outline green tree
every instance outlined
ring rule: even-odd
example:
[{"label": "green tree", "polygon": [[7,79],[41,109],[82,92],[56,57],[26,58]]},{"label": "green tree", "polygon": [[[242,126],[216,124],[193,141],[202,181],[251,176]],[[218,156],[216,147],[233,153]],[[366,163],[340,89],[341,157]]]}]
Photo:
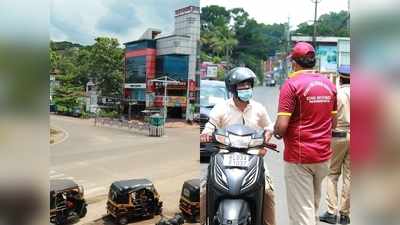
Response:
[{"label": "green tree", "polygon": [[[317,22],[317,36],[333,36],[346,37],[350,36],[350,32],[348,24],[350,21],[350,16],[348,11],[342,11],[338,12],[332,12],[328,14],[324,14],[320,16]],[[303,23],[298,25],[298,29],[294,32],[302,35],[313,36],[313,30],[314,32],[313,24]]]},{"label": "green tree", "polygon": [[98,37],[93,45],[89,46],[82,46],[78,44],[74,44],[67,42],[61,42],[61,44],[55,42],[51,42],[50,47],[50,69],[57,69],[61,75],[56,77],[59,82],[59,86],[55,88],[53,98],[54,103],[58,106],[59,110],[64,111],[68,111],[75,107],[79,107],[83,106],[83,100],[86,84],[91,78],[96,82],[102,95],[120,97],[122,93],[123,72],[123,51],[119,46],[118,39],[102,37]]},{"label": "green tree", "polygon": [[122,91],[123,73],[123,50],[119,46],[118,40],[114,38],[98,37],[95,44],[90,48],[90,53],[84,53],[80,56],[87,59],[88,63],[82,70],[88,72],[87,77],[94,78],[100,90],[102,95],[109,96],[120,96]]},{"label": "green tree", "polygon": [[[285,24],[278,24],[266,25],[261,23],[257,23],[254,19],[250,18],[248,13],[243,8],[236,8],[229,10],[219,6],[210,6],[202,8],[201,48],[201,60],[208,61],[212,60],[215,63],[222,58],[229,63],[228,68],[233,64],[237,66],[244,65],[252,69],[257,75],[260,81],[262,81],[263,73],[260,61],[265,60],[268,56],[273,55],[279,50],[283,49],[284,44],[283,40],[285,31]],[[224,73],[219,73],[219,77],[223,74]]]},{"label": "green tree", "polygon": [[230,12],[223,7],[215,5],[210,5],[212,6],[203,7],[201,10],[201,23],[202,31],[204,30],[211,29],[214,27],[222,26],[226,26],[230,21],[231,17],[230,16]]},{"label": "green tree", "polygon": [[[219,59],[224,58],[225,61],[229,61],[232,50],[238,43],[234,36],[234,32],[230,29],[229,25],[231,18],[230,12],[223,7],[217,6],[210,6],[202,8],[201,21],[202,24],[201,29],[201,42],[202,50],[201,59],[209,61],[215,59]],[[215,61],[212,62],[216,63]]]},{"label": "green tree", "polygon": [[51,48],[49,52],[50,64],[50,70],[58,69],[59,68],[60,60],[61,57],[60,56],[57,52],[52,50]]},{"label": "green tree", "polygon": [[71,110],[75,107],[80,107],[82,104],[81,100],[84,96],[84,90],[82,87],[74,85],[75,76],[73,75],[65,75],[57,77],[59,82],[60,82],[58,87],[55,88],[55,92],[53,96],[53,100],[54,102],[57,106],[59,111],[62,111],[67,112]]}]

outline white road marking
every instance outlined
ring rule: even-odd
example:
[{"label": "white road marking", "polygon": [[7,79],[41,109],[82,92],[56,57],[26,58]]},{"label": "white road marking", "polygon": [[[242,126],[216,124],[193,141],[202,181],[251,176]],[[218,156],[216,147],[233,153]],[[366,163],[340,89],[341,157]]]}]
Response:
[{"label": "white road marking", "polygon": [[73,180],[78,184],[83,186],[85,195],[87,196],[91,196],[93,197],[100,193],[102,194],[106,192],[107,188],[108,187],[100,186],[98,184],[88,181],[84,179],[74,179],[74,177],[65,175],[64,173],[58,173],[57,171],[51,170],[50,173],[50,179],[69,179]]},{"label": "white road marking", "polygon": [[91,194],[93,195],[95,193],[102,192],[106,191],[106,188],[104,187],[95,187],[97,188],[85,189],[85,195],[91,195]]},{"label": "white road marking", "polygon": [[50,144],[51,145],[55,145],[59,144],[63,142],[69,137],[69,133],[64,129],[60,128],[56,126],[50,125],[53,127],[57,129],[62,131],[64,134],[64,135],[63,139],[58,142]]}]

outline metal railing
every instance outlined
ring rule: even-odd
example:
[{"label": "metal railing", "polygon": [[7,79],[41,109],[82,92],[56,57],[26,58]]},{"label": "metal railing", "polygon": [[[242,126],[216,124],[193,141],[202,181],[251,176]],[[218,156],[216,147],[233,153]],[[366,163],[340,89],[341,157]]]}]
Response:
[{"label": "metal railing", "polygon": [[94,125],[97,126],[106,126],[122,128],[127,128],[125,129],[131,130],[133,129],[139,131],[148,131],[150,126],[149,125],[148,123],[143,122],[134,120],[128,121],[129,120],[118,119],[103,117],[95,117],[94,120]]}]

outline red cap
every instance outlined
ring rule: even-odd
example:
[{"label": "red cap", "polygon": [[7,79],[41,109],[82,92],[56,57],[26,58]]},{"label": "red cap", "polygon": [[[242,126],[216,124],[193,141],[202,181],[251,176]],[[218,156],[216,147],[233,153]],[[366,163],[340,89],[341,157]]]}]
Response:
[{"label": "red cap", "polygon": [[315,51],[314,47],[310,44],[306,42],[298,42],[293,48],[291,54],[290,52],[289,58],[295,59],[307,56],[310,57],[314,57],[315,55]]}]

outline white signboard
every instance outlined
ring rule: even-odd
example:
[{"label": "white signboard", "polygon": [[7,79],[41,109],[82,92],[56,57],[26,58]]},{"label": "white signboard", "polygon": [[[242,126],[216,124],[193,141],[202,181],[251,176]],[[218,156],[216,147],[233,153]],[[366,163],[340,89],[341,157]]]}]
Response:
[{"label": "white signboard", "polygon": [[336,72],[337,68],[337,46],[326,46],[320,45],[322,46],[319,46],[317,53],[319,57],[320,61],[320,71],[323,72]]},{"label": "white signboard", "polygon": [[131,88],[135,89],[139,88],[143,89],[146,88],[146,83],[127,83],[123,86],[126,88]]},{"label": "white signboard", "polygon": [[214,65],[208,65],[207,68],[206,77],[209,78],[216,78],[217,76],[218,70],[218,66]]}]

